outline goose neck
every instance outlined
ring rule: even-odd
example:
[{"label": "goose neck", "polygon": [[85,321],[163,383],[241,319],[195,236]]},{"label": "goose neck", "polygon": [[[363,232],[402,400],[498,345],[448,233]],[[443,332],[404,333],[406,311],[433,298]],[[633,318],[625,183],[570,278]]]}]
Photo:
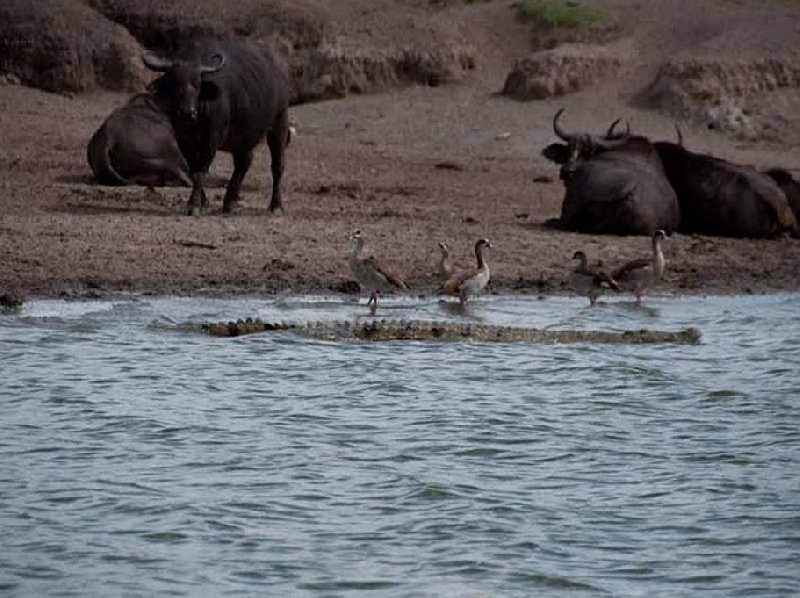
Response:
[{"label": "goose neck", "polygon": [[479,245],[481,246],[476,247],[475,253],[476,253],[477,264],[479,269],[483,269],[487,267],[486,260],[484,255],[485,247],[484,245]]},{"label": "goose neck", "polygon": [[364,246],[364,242],[363,238],[359,237],[353,240],[351,252],[351,256],[354,258],[358,258],[362,251]]}]

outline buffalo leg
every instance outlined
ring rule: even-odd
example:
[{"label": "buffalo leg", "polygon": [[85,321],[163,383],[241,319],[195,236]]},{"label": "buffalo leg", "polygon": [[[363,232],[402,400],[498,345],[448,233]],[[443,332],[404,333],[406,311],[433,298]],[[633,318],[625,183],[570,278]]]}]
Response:
[{"label": "buffalo leg", "polygon": [[234,171],[228,183],[223,203],[223,213],[231,213],[234,209],[239,199],[239,192],[240,186],[244,178],[252,163],[253,157],[252,149],[241,152],[238,152],[233,155],[234,163]]},{"label": "buffalo leg", "polygon": [[201,216],[205,211],[208,204],[208,200],[204,190],[204,184],[207,172],[194,172],[191,174],[192,182],[192,190],[187,208],[187,214],[191,216]]},{"label": "buffalo leg", "polygon": [[[217,147],[207,144],[203,150],[194,152],[187,157],[191,173],[192,189],[189,201],[187,207],[187,214],[193,216],[199,216],[204,213],[208,205],[208,200],[204,188],[205,183],[208,171],[214,159]],[[196,143],[200,143],[203,140],[197,140]]]},{"label": "buffalo leg", "polygon": [[190,177],[181,169],[167,160],[158,158],[147,158],[142,160],[140,168],[144,174],[137,176],[136,180],[143,184],[154,186],[164,186],[174,184],[181,184],[188,187],[192,187],[193,183]]},{"label": "buffalo leg", "polygon": [[282,176],[284,171],[284,164],[285,150],[288,143],[289,127],[288,110],[284,110],[278,117],[273,127],[267,135],[267,143],[270,151],[271,159],[272,187],[272,195],[269,207],[269,212],[274,212],[278,210],[283,210],[280,185]]}]

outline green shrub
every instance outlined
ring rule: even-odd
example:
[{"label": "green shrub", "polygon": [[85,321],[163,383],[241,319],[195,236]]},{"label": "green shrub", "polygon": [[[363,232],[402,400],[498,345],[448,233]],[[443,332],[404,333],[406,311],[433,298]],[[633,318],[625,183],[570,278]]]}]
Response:
[{"label": "green shrub", "polygon": [[519,11],[525,18],[537,21],[540,25],[553,28],[575,28],[591,26],[602,22],[609,16],[607,10],[601,7],[584,5],[572,0],[521,0],[517,5]]}]

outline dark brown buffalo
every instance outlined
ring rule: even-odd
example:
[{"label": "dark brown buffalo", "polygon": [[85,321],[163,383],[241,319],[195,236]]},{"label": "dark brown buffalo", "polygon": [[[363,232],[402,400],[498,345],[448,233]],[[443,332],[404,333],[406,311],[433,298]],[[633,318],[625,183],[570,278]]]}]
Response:
[{"label": "dark brown buffalo", "polygon": [[107,185],[123,185],[132,184],[152,186],[161,186],[173,184],[191,185],[188,165],[178,146],[172,125],[168,117],[150,94],[140,94],[135,96],[125,105],[113,111],[94,134],[87,145],[87,159],[98,182]]},{"label": "dark brown buffalo", "polygon": [[284,156],[289,137],[288,105],[289,97],[289,83],[286,71],[270,53],[264,53],[240,41],[200,38],[189,43],[179,51],[173,60],[159,60],[146,53],[142,59],[151,70],[163,73],[153,86],[159,103],[165,106],[174,127],[179,145],[189,165],[193,186],[187,210],[190,215],[201,215],[208,203],[203,186],[209,168],[218,150],[231,152],[235,170],[228,183],[223,203],[223,213],[232,212],[238,200],[240,186],[252,162],[254,147],[265,138],[271,155],[272,193],[269,210],[274,211],[282,208],[280,183],[284,169]]},{"label": "dark brown buffalo", "polygon": [[786,170],[779,168],[774,168],[764,172],[776,182],[783,192],[795,216],[796,220],[800,223],[800,182],[794,179],[791,173]]},{"label": "dark brown buffalo", "polygon": [[681,212],[680,232],[743,238],[773,238],[786,233],[797,235],[798,231],[797,221],[782,191],[770,177],[749,166],[738,165],[712,156],[691,152],[680,144],[658,141],[654,145],[661,159],[666,175],[677,194]]},{"label": "dark brown buffalo", "polygon": [[680,217],[678,202],[674,191],[665,177],[659,157],[649,140],[640,136],[631,136],[630,131],[614,134],[615,121],[604,136],[566,133],[559,124],[560,108],[553,120],[554,133],[566,143],[551,144],[541,152],[545,157],[561,165],[560,174],[566,188],[559,225],[563,229],[587,233],[630,235],[651,235],[657,230],[673,231],[677,229]]}]

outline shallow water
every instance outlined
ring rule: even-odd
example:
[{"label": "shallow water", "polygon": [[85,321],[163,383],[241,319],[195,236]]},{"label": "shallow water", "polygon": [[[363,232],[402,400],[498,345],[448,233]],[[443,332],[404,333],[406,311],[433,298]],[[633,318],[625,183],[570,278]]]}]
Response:
[{"label": "shallow water", "polygon": [[593,310],[574,298],[486,297],[460,315],[431,299],[387,300],[378,314],[384,317],[465,319],[518,325],[602,329],[699,327],[704,335],[700,345],[629,346],[404,342],[375,344],[310,340],[291,333],[262,334],[232,339],[154,330],[149,323],[255,316],[288,320],[350,318],[365,314],[365,307],[340,298],[304,297],[215,299],[134,297],[113,301],[28,303],[19,314],[0,316],[0,594],[14,596],[229,596],[515,596],[800,595],[800,333],[800,295],[740,297],[649,298],[645,309],[612,299]]}]

